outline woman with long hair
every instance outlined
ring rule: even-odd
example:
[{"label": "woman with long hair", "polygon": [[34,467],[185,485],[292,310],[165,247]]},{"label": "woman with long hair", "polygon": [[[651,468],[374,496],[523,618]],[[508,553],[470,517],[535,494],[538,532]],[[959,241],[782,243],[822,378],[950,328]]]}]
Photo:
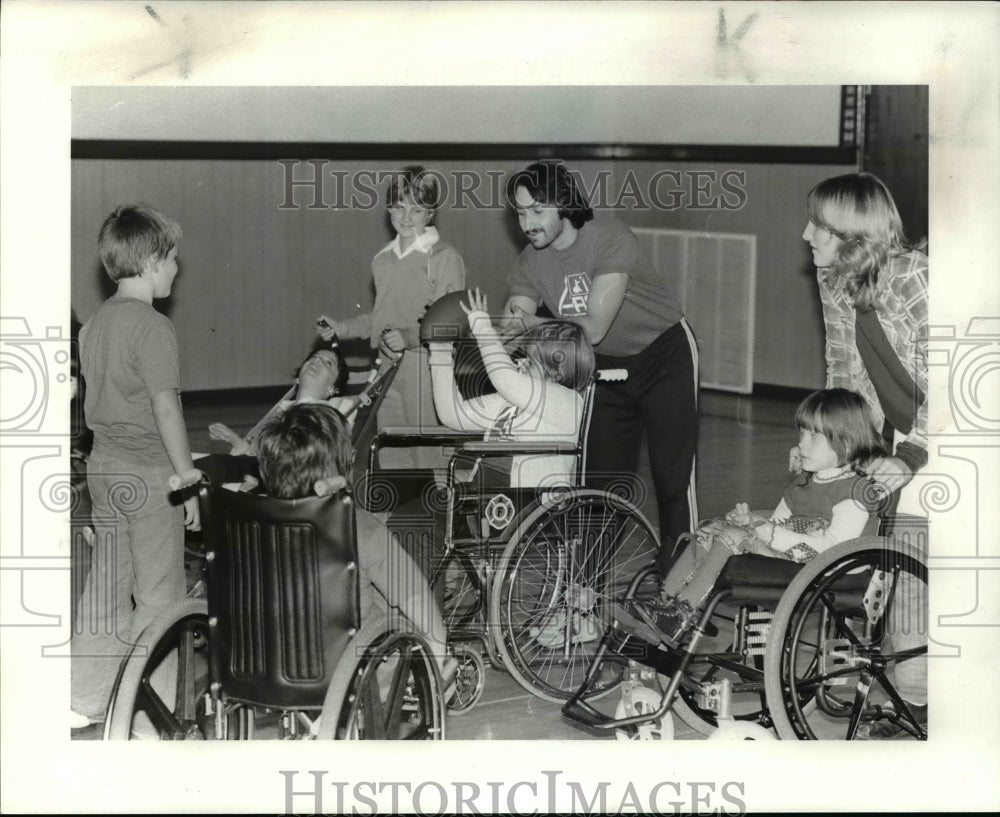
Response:
[{"label": "woman with long hair", "polygon": [[[867,472],[892,498],[888,509],[913,503],[913,498],[898,494],[927,462],[927,401],[928,259],[924,252],[907,244],[896,204],[884,183],[872,174],[862,172],[834,177],[821,182],[809,194],[806,207],[808,220],[802,237],[810,245],[817,270],[826,334],[827,388],[842,387],[860,392],[871,408],[891,453],[875,462]],[[909,650],[913,655],[893,667],[893,679],[902,698],[909,703],[915,717],[926,725],[927,699],[926,664],[926,586],[901,577],[899,603],[887,623],[893,647],[902,655]],[[892,722],[871,726],[871,737],[895,737],[903,728]],[[799,453],[793,448],[793,467]]]},{"label": "woman with long hair", "polygon": [[927,376],[926,361],[928,262],[926,254],[906,244],[899,213],[888,189],[878,178],[865,172],[829,178],[816,186],[809,194],[806,205],[808,221],[802,238],[809,243],[817,270],[826,334],[827,388],[840,387],[858,391],[867,399],[892,453],[876,466],[871,475],[893,493],[907,484],[927,460]]}]

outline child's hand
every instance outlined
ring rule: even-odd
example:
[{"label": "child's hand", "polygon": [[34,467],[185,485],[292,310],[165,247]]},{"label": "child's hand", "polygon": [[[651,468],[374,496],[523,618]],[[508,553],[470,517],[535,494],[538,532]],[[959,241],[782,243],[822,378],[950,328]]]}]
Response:
[{"label": "child's hand", "polygon": [[494,326],[488,315],[487,297],[477,289],[468,291],[469,305],[460,302],[461,307],[469,319],[470,328],[473,334],[480,340],[500,339]]},{"label": "child's hand", "polygon": [[747,503],[737,503],[734,509],[726,514],[726,521],[736,525],[749,525],[752,520],[751,514]]},{"label": "child's hand", "polygon": [[168,478],[168,487],[173,491],[178,491],[196,484],[202,479],[203,475],[201,471],[195,468],[180,473],[172,475]]},{"label": "child's hand", "polygon": [[386,327],[382,334],[381,341],[390,351],[396,354],[402,353],[406,347],[406,342],[402,332],[398,329]]},{"label": "child's hand", "polygon": [[344,328],[342,323],[333,320],[322,314],[316,321],[317,332],[324,340],[328,342],[335,336],[344,334]]},{"label": "child's hand", "polygon": [[229,427],[223,423],[213,423],[209,425],[208,430],[211,438],[217,440],[233,444],[241,439],[238,434]]},{"label": "child's hand", "polygon": [[186,499],[183,504],[184,510],[184,526],[187,530],[194,531],[200,531],[200,510],[197,496],[191,496]]},{"label": "child's hand", "polygon": [[230,452],[231,455],[238,455],[247,453],[249,447],[245,440],[228,426],[222,423],[212,423],[208,428],[210,436],[213,439],[228,443],[231,447]]},{"label": "child's hand", "polygon": [[478,287],[476,289],[467,291],[469,305],[467,307],[464,302],[460,302],[460,306],[467,316],[472,312],[478,311],[481,312],[488,312],[487,298],[485,294],[481,293]]},{"label": "child's hand", "polygon": [[789,461],[788,468],[789,472],[797,474],[802,473],[802,462],[799,446],[793,446],[789,452]]}]

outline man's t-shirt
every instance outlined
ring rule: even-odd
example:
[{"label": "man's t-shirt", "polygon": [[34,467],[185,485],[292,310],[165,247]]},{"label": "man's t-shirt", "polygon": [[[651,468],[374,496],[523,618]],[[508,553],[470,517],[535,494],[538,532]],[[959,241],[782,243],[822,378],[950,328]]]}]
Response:
[{"label": "man's t-shirt", "polygon": [[164,390],[180,391],[180,381],[177,342],[173,326],[167,318],[141,300],[116,295],[106,301],[81,330],[81,369],[86,383],[85,418],[94,435],[94,452],[108,453],[129,462],[147,465],[170,465],[169,459],[153,415],[152,398]]},{"label": "man's t-shirt", "polygon": [[550,247],[538,250],[529,244],[522,252],[508,278],[510,294],[532,298],[536,304],[544,303],[551,313],[558,318],[573,321],[589,314],[589,298],[595,279],[602,274],[623,273],[628,276],[628,285],[624,300],[608,332],[595,349],[599,354],[618,357],[631,356],[643,351],[649,344],[683,317],[672,287],[657,274],[630,229],[615,218],[588,222],[578,232],[573,245],[561,250]]}]

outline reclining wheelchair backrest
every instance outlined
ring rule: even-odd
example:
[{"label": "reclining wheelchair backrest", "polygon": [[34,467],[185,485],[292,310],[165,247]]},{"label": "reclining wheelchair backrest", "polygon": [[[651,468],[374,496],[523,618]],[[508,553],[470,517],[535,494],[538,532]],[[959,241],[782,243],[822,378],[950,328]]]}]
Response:
[{"label": "reclining wheelchair backrest", "polygon": [[200,491],[202,528],[205,543],[209,610],[211,680],[220,684],[223,697],[247,703],[284,708],[321,708],[335,667],[360,624],[358,562],[353,502],[347,493],[296,500],[284,500],[205,487]]}]

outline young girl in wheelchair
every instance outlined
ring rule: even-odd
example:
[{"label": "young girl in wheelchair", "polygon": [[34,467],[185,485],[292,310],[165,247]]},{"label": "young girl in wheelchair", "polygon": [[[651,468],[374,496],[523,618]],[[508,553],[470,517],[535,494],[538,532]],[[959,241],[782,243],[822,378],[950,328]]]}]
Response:
[{"label": "young girl in wheelchair", "polygon": [[[429,346],[435,408],[444,426],[463,431],[482,430],[486,440],[503,440],[577,443],[584,408],[584,392],[592,381],[595,365],[593,348],[584,330],[574,323],[554,320],[532,327],[515,340],[516,361],[503,345],[487,311],[487,299],[478,289],[467,292],[468,302],[460,304],[479,347],[486,373],[496,393],[464,400],[456,384],[451,342],[430,341]],[[513,458],[509,473],[482,465],[493,473],[485,481],[497,487],[546,487],[573,484],[574,457],[563,455],[518,455]]]},{"label": "young girl in wheelchair", "polygon": [[776,509],[768,518],[752,514],[745,503],[740,503],[721,520],[708,521],[687,537],[688,544],[662,582],[659,598],[652,600],[633,599],[625,602],[625,612],[636,620],[622,623],[636,625],[654,640],[677,648],[686,638],[731,555],[751,553],[803,563],[836,544],[858,537],[873,527],[883,494],[877,491],[865,469],[885,453],[884,443],[876,430],[867,404],[858,393],[838,388],[817,391],[807,397],[796,410],[795,422],[798,429],[802,470],[787,487]]},{"label": "young girl in wheelchair", "polygon": [[296,404],[318,403],[329,405],[351,422],[358,405],[358,398],[340,396],[348,378],[348,371],[337,341],[317,340],[297,371],[295,383],[283,399],[277,403],[244,438],[224,423],[213,423],[208,427],[212,439],[230,443],[229,454],[211,454],[195,459],[195,466],[204,473],[210,484],[241,483],[244,490],[251,490],[259,484],[260,476],[257,457],[258,435],[265,424],[290,406]]}]

